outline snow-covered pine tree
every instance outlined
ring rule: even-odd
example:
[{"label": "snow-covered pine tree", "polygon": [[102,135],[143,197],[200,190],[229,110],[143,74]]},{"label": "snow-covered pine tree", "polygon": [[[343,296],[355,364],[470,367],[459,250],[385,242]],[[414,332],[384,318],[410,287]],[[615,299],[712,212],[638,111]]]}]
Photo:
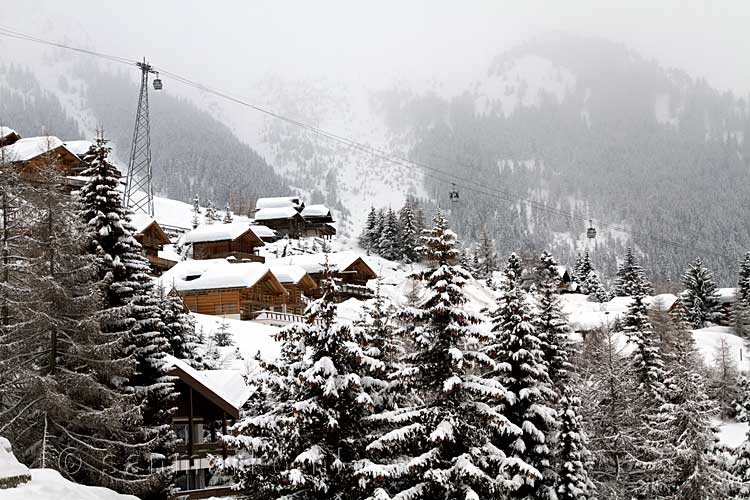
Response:
[{"label": "snow-covered pine tree", "polygon": [[90,178],[81,189],[79,203],[79,217],[87,226],[87,242],[89,253],[94,256],[99,287],[104,300],[97,317],[101,331],[135,364],[135,372],[129,375],[126,385],[138,398],[142,420],[140,441],[150,446],[131,467],[143,473],[152,472],[150,491],[140,493],[145,496],[163,492],[171,480],[169,469],[151,469],[155,459],[166,456],[174,447],[176,439],[168,424],[169,412],[167,403],[174,397],[172,384],[162,372],[164,354],[170,350],[169,342],[165,335],[165,327],[161,320],[163,304],[148,273],[149,263],[135,238],[118,188],[120,175],[108,159],[110,150],[101,134],[85,158],[90,166],[83,174]]},{"label": "snow-covered pine tree", "polygon": [[[512,253],[504,270],[505,275],[497,303],[498,307],[491,313],[492,323],[492,337],[486,345],[484,352],[497,363],[497,369],[493,374],[496,380],[503,385],[510,394],[501,405],[501,413],[517,428],[522,430],[521,434],[502,434],[494,437],[493,442],[510,460],[507,470],[512,476],[511,481],[517,488],[512,498],[554,498],[555,474],[553,467],[551,442],[558,424],[556,411],[550,405],[555,403],[558,397],[548,374],[548,364],[544,358],[544,348],[535,325],[538,321],[532,314],[526,295],[520,284],[520,259]],[[546,340],[550,341],[549,332],[545,332]],[[549,341],[546,347],[552,349]]]},{"label": "snow-covered pine tree", "polygon": [[610,301],[610,295],[606,288],[599,278],[598,274],[592,270],[587,275],[581,286],[581,291],[585,290],[590,301],[602,303]]},{"label": "snow-covered pine tree", "polygon": [[735,359],[735,355],[726,339],[720,338],[714,354],[714,361],[711,367],[710,394],[719,404],[721,418],[733,418],[735,406],[733,404],[737,397],[737,393],[738,371]]},{"label": "snow-covered pine tree", "polygon": [[[62,474],[79,482],[108,486],[122,491],[139,492],[150,479],[150,475],[122,469],[112,456],[125,456],[144,450],[139,434],[130,430],[138,421],[138,412],[116,384],[133,369],[127,358],[121,356],[115,341],[100,333],[95,316],[97,296],[92,258],[84,253],[84,232],[76,217],[72,200],[64,193],[58,158],[50,151],[35,168],[36,182],[25,194],[22,205],[27,208],[29,245],[10,246],[19,262],[28,272],[20,283],[25,293],[13,306],[1,331],[0,356],[3,382],[0,423],[2,433],[13,441],[18,455],[27,464],[39,467],[43,456],[47,467],[58,468]],[[76,458],[76,468],[66,467],[71,456]]]},{"label": "snow-covered pine tree", "polygon": [[642,289],[647,296],[653,293],[653,289],[645,276],[644,272],[635,255],[632,247],[628,247],[626,251],[625,258],[622,264],[618,268],[617,275],[614,286],[614,294],[617,296],[632,296],[637,289]]},{"label": "snow-covered pine tree", "polygon": [[193,229],[197,228],[200,222],[200,209],[199,198],[196,193],[193,200],[193,206],[192,211],[193,209],[192,221],[191,219]]},{"label": "snow-covered pine tree", "polygon": [[478,250],[480,271],[477,277],[488,281],[488,287],[491,282],[493,272],[497,270],[497,257],[495,243],[489,236],[484,225],[480,235],[479,247]]},{"label": "snow-covered pine tree", "polygon": [[383,223],[382,230],[378,246],[380,251],[380,256],[386,259],[396,261],[401,259],[401,245],[399,240],[398,225],[398,220],[393,210],[389,208],[387,212]]},{"label": "snow-covered pine tree", "polygon": [[740,375],[737,382],[737,396],[733,402],[735,410],[736,420],[739,422],[745,422],[750,423],[750,378],[745,375]]},{"label": "snow-covered pine tree", "polygon": [[537,266],[537,273],[539,277],[539,284],[535,292],[535,299],[537,307],[537,314],[533,319],[543,356],[547,364],[547,369],[550,380],[558,390],[567,384],[572,366],[569,361],[568,356],[571,329],[561,308],[558,294],[560,281],[557,262],[549,253],[545,252],[540,256]]},{"label": "snow-covered pine tree", "polygon": [[207,368],[203,360],[200,347],[201,341],[196,333],[195,323],[191,316],[185,312],[185,308],[181,297],[168,295],[162,297],[162,315],[161,319],[164,326],[164,334],[168,341],[170,347],[169,353],[173,356],[188,362],[192,366],[196,368]]},{"label": "snow-covered pine tree", "polygon": [[377,213],[373,205],[369,210],[365,225],[359,237],[359,244],[364,250],[365,248],[369,253],[371,250],[376,251],[373,247],[374,232],[377,224]]},{"label": "snow-covered pine tree", "polygon": [[[587,249],[584,253],[579,255],[576,261],[576,266],[574,271],[575,279],[579,286],[577,292],[588,295],[594,292],[586,286],[592,272],[596,274],[591,262],[588,250]],[[599,281],[597,274],[594,280]],[[593,283],[594,286],[597,283]]]},{"label": "snow-covered pine tree", "polygon": [[246,499],[283,499],[293,498],[304,500],[357,498],[358,482],[355,473],[362,451],[364,434],[362,419],[371,412],[374,401],[362,381],[376,369],[382,368],[382,363],[366,354],[352,328],[347,325],[336,325],[336,287],[326,260],[321,284],[323,295],[306,310],[306,324],[294,324],[280,332],[281,353],[276,361],[264,365],[266,369],[259,380],[260,388],[247,416],[234,426],[232,435],[223,437],[229,445],[240,451],[236,459],[227,461]]},{"label": "snow-covered pine tree", "polygon": [[591,455],[588,449],[582,419],[579,413],[580,399],[574,395],[572,390],[566,387],[562,389],[561,399],[558,403],[559,420],[558,425],[559,432],[557,437],[554,457],[557,464],[556,500],[588,500],[597,498],[595,487],[588,474],[588,468],[591,462]]},{"label": "snow-covered pine tree", "polygon": [[571,371],[572,367],[568,359],[570,327],[559,303],[558,293],[560,281],[557,262],[549,253],[544,252],[539,259],[536,271],[539,281],[535,296],[538,313],[533,320],[547,367],[549,378],[559,399],[555,402],[559,412],[558,434],[554,444],[554,467],[557,479],[555,488],[558,500],[588,500],[594,493],[595,489],[588,475],[588,469],[591,459],[579,412],[580,402],[573,389],[575,385]]},{"label": "snow-covered pine tree", "polygon": [[747,252],[740,264],[735,302],[732,307],[731,315],[732,322],[738,335],[746,339],[750,337],[750,252]]},{"label": "snow-covered pine tree", "polygon": [[417,226],[416,216],[414,212],[414,200],[412,196],[407,196],[404,205],[399,213],[399,224],[400,230],[399,232],[403,259],[408,263],[419,261],[419,254],[417,250],[421,228]]},{"label": "snow-covered pine tree", "polygon": [[212,339],[215,345],[219,347],[225,347],[233,345],[232,339],[229,330],[229,325],[226,320],[226,318],[222,318],[219,324],[217,329],[213,335]]},{"label": "snow-covered pine tree", "polygon": [[[594,270],[591,262],[590,257],[588,250],[585,250],[583,254],[578,254],[575,265],[574,272],[574,279],[578,284],[583,284],[590,271]],[[580,293],[588,293],[584,291]]]},{"label": "snow-covered pine tree", "polygon": [[506,262],[503,272],[503,277],[505,281],[510,279],[514,280],[514,283],[520,286],[523,282],[523,271],[524,273],[523,265],[521,260],[515,253],[511,253]]},{"label": "snow-covered pine tree", "polygon": [[666,374],[658,340],[654,333],[654,329],[649,319],[643,288],[634,288],[632,300],[621,322],[622,331],[635,348],[632,357],[632,364],[639,388],[649,404],[662,403],[665,399],[665,387],[663,382]]},{"label": "snow-covered pine tree", "polygon": [[678,321],[674,324],[672,361],[668,367],[670,372],[668,399],[659,409],[649,431],[652,442],[659,444],[650,450],[653,456],[648,468],[654,473],[650,489],[652,498],[669,498],[691,500],[708,500],[718,498],[727,498],[732,486],[736,485],[737,479],[718,462],[715,453],[718,441],[716,428],[712,421],[718,410],[718,404],[709,397],[706,391],[706,383],[700,372],[700,359],[691,334],[686,325]]},{"label": "snow-covered pine tree", "polygon": [[394,384],[404,392],[407,403],[396,409],[378,413],[367,420],[381,430],[367,447],[369,459],[358,473],[369,490],[375,489],[370,498],[410,500],[444,498],[489,499],[500,498],[507,486],[501,473],[506,463],[503,453],[488,442],[488,434],[520,433],[520,429],[512,427],[494,408],[505,400],[506,391],[496,380],[480,376],[480,365],[495,366],[474,349],[478,340],[472,326],[481,320],[465,309],[466,298],[462,289],[469,275],[457,265],[456,234],[449,230],[444,216],[438,211],[432,229],[423,233],[421,251],[430,268],[415,276],[424,283],[425,297],[417,308],[406,308],[398,313],[406,327],[405,336],[414,345],[414,352],[404,358],[405,365],[396,375]]},{"label": "snow-covered pine tree", "polygon": [[709,322],[718,322],[722,315],[715,282],[711,271],[705,267],[701,259],[697,258],[689,267],[681,279],[685,290],[679,298],[687,311],[688,319],[693,326],[697,328],[705,327]]},{"label": "snow-covered pine tree", "polygon": [[224,214],[222,220],[223,224],[229,224],[233,222],[233,216],[231,207],[229,203],[230,202],[227,202],[224,208]]},{"label": "snow-covered pine tree", "polygon": [[213,224],[217,220],[217,216],[216,209],[213,204],[212,200],[208,200],[207,205],[205,210],[204,219],[205,224]]}]

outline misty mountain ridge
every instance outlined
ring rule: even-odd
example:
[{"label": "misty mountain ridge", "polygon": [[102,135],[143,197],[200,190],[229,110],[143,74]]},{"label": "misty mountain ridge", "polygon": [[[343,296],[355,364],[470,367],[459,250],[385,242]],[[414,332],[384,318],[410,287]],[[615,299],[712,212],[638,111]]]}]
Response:
[{"label": "misty mountain ridge", "polygon": [[[536,252],[548,247],[564,261],[571,262],[576,252],[588,247],[603,273],[611,275],[626,246],[634,243],[656,281],[675,283],[688,262],[703,250],[735,257],[750,247],[750,234],[742,222],[749,216],[742,200],[748,200],[748,145],[743,141],[750,127],[746,103],[676,70],[667,70],[618,44],[601,39],[555,36],[527,42],[499,55],[476,82],[457,95],[411,88],[369,89],[346,82],[269,80],[252,88],[249,98],[287,116],[455,175],[462,199],[455,205],[447,201],[452,177],[409,165],[396,165],[283,122],[212,98],[191,102],[172,96],[179,91],[165,79],[165,92],[151,94],[155,182],[159,193],[186,201],[196,192],[221,204],[233,187],[247,185],[247,196],[283,194],[291,189],[333,207],[342,223],[339,234],[355,237],[370,205],[399,207],[407,193],[413,193],[447,209],[460,236],[468,242],[475,241],[484,226],[496,239],[499,252]],[[39,82],[60,100],[66,118],[90,136],[92,123],[104,123],[122,161],[128,152],[138,90],[131,76],[77,63],[74,73],[65,65]],[[735,272],[733,259],[702,255],[727,285]],[[609,223],[592,243],[583,236],[588,218]],[[550,213],[533,204],[541,203],[573,214],[573,219]],[[68,73],[80,79],[62,83]],[[14,116],[2,116],[12,126]]]}]

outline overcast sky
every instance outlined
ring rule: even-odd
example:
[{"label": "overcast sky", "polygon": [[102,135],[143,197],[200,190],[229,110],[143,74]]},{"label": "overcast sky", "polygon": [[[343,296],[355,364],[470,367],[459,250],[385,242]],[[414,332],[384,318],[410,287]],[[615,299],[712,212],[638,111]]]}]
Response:
[{"label": "overcast sky", "polygon": [[399,0],[360,1],[352,0],[258,1],[131,0],[114,2],[95,0],[49,0],[19,1],[2,0],[0,25],[46,37],[67,37],[70,41],[129,58],[146,55],[153,63],[189,77],[238,93],[257,80],[273,75],[289,78],[324,76],[381,85],[397,80],[422,83],[434,80],[457,89],[485,73],[492,57],[526,39],[552,31],[597,35],[625,43],[648,57],[708,79],[711,84],[744,95],[750,94],[750,1],[632,0],[616,2],[600,0],[495,1]]}]

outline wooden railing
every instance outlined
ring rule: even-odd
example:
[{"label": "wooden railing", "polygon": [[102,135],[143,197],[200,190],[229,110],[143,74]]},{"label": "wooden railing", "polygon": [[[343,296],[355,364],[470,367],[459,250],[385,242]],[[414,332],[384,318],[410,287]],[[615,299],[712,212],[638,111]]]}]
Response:
[{"label": "wooden railing", "polygon": [[263,310],[256,313],[254,319],[256,321],[269,324],[277,324],[286,325],[294,323],[301,323],[305,322],[305,316],[289,313],[272,311],[270,310]]},{"label": "wooden railing", "polygon": [[371,298],[375,295],[373,291],[365,286],[348,284],[340,284],[339,287],[339,294],[346,296],[360,298]]}]

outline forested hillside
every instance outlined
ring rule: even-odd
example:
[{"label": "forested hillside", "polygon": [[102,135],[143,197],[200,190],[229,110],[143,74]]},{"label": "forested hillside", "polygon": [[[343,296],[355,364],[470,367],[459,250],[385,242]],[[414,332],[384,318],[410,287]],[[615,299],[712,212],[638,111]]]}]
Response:
[{"label": "forested hillside", "polygon": [[[632,238],[656,282],[676,281],[690,259],[701,253],[723,281],[730,283],[736,257],[750,245],[747,202],[750,196],[749,146],[742,140],[750,130],[747,102],[719,92],[679,71],[668,71],[619,45],[601,40],[556,37],[523,45],[495,59],[486,76],[461,95],[448,100],[434,95],[416,96],[402,92],[385,92],[379,96],[389,124],[410,128],[414,143],[411,156],[468,180],[459,204],[452,205],[451,217],[464,238],[477,240],[484,226],[497,239],[499,253],[550,248],[567,261],[572,263],[572,237],[582,241],[588,217],[623,225],[625,232],[601,226],[592,255],[608,276],[614,271],[614,255],[621,255]],[[450,186],[445,175],[425,176],[427,191],[446,206]],[[519,202],[517,198],[528,198],[576,215],[575,221]],[[730,260],[708,252],[727,254]]]},{"label": "forested hillside", "polygon": [[[186,100],[176,97],[168,92],[152,92],[150,98],[154,181],[156,194],[189,202],[196,193],[204,200],[211,200],[221,206],[231,197],[245,200],[245,207],[261,195],[285,195],[290,193],[289,184],[253,149],[239,140],[227,126]],[[127,74],[102,71],[93,63],[79,62],[68,71],[60,71],[54,82],[46,81],[42,87],[33,72],[16,65],[0,66],[0,120],[26,137],[46,133],[70,140],[93,135],[94,128],[102,127],[114,146],[120,165],[126,165],[129,154],[138,95],[137,86]]]}]

